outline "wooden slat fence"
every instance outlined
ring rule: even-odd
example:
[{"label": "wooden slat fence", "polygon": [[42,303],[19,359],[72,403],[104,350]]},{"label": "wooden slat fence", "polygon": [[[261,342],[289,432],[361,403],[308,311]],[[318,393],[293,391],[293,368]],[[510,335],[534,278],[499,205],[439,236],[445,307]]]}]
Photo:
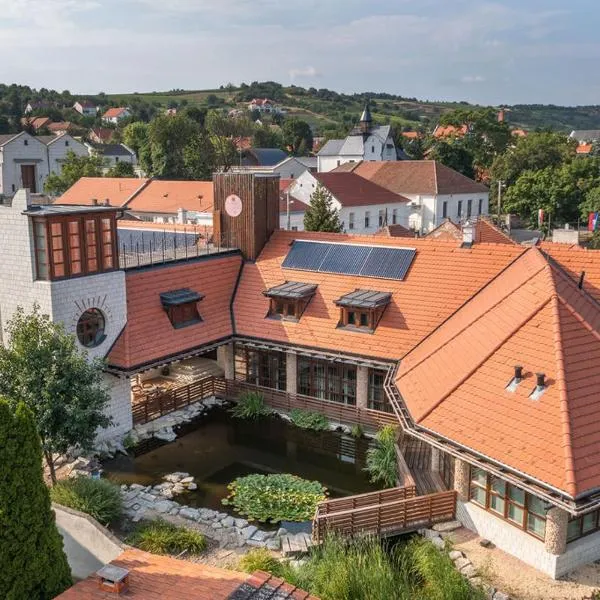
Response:
[{"label": "wooden slat fence", "polygon": [[317,412],[323,414],[333,421],[351,425],[357,424],[370,429],[378,429],[387,424],[397,424],[397,418],[392,414],[378,411],[315,398],[262,387],[238,381],[226,380],[226,394],[228,398],[237,398],[243,391],[259,391],[264,397],[267,404],[274,409],[289,412],[294,409],[299,409]]},{"label": "wooden slat fence", "polygon": [[384,536],[396,535],[413,531],[433,524],[450,520],[454,520],[456,511],[456,490],[385,502],[377,504],[320,515],[316,515],[313,524],[313,538],[320,543],[328,532],[332,532],[346,536],[365,534]]},{"label": "wooden slat fence", "polygon": [[386,502],[411,498],[416,496],[416,488],[413,486],[409,487],[398,487],[346,497],[333,499],[319,503],[315,518],[332,513],[385,503]]}]

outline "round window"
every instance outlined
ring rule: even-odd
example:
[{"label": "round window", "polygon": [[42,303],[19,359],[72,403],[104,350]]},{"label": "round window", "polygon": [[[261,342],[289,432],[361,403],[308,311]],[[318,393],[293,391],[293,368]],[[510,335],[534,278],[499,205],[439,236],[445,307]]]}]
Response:
[{"label": "round window", "polygon": [[77,336],[79,341],[84,347],[91,348],[95,347],[101,344],[106,337],[104,333],[105,329],[105,318],[102,312],[96,308],[90,308],[83,313],[80,317],[77,324]]}]

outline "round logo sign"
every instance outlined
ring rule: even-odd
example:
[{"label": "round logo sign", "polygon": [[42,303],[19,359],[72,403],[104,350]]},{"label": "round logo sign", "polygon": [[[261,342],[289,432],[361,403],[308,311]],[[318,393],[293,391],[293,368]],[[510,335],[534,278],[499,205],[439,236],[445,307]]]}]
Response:
[{"label": "round logo sign", "polygon": [[226,198],[225,203],[225,209],[228,215],[232,217],[236,217],[240,215],[242,211],[242,201],[239,196],[232,194]]}]

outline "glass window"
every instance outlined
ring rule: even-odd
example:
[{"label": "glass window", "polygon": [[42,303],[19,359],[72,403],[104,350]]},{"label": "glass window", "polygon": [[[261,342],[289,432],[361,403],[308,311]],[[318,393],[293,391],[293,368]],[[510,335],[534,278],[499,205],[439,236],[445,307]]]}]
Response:
[{"label": "glass window", "polygon": [[467,203],[467,218],[469,218],[471,216],[472,212],[472,201],[470,198]]},{"label": "glass window", "polygon": [[105,218],[101,219],[102,233],[102,260],[104,269],[110,269],[114,267],[113,260],[113,236],[112,223],[111,219]]},{"label": "glass window", "polygon": [[34,221],[33,227],[34,231],[34,241],[36,260],[36,264],[37,278],[45,280],[49,278],[49,271],[47,245],[46,230],[46,223],[43,221]]},{"label": "glass window", "polygon": [[352,405],[356,405],[356,366],[302,357],[298,361],[298,393],[321,399]]},{"label": "glass window", "polygon": [[265,350],[256,350],[237,345],[236,350],[236,377],[254,385],[280,390],[286,390],[286,356],[284,352]]},{"label": "glass window", "polygon": [[470,497],[472,501],[484,507],[486,506],[486,490],[475,485],[471,485],[471,493]]},{"label": "glass window", "polygon": [[94,272],[98,271],[97,243],[96,228],[96,221],[92,219],[85,219],[85,234],[87,261],[87,272]]},{"label": "glass window", "polygon": [[442,216],[444,219],[447,218],[447,208],[448,204],[447,201],[443,201],[442,208]]},{"label": "glass window", "polygon": [[546,522],[545,518],[536,515],[532,513],[528,513],[527,530],[539,537],[543,539],[545,536],[545,526]]},{"label": "glass window", "polygon": [[572,520],[568,522],[567,539],[569,541],[573,541],[581,536],[581,524],[582,518],[577,518]]},{"label": "glass window", "polygon": [[105,319],[103,314],[98,308],[92,308],[85,311],[80,317],[78,321],[76,330],[78,339],[81,345],[87,348],[92,348],[100,345],[106,336],[104,335],[105,327]]},{"label": "glass window", "polygon": [[73,221],[69,221],[67,226],[68,236],[69,257],[70,269],[71,274],[76,275],[82,273],[82,265],[81,248],[79,220],[75,220]]},{"label": "glass window", "polygon": [[365,228],[369,228],[370,226],[370,212],[366,210],[364,220],[364,224]]},{"label": "glass window", "polygon": [[379,210],[378,215],[378,221],[379,227],[382,227],[384,225],[385,221],[385,211],[383,210]]},{"label": "glass window", "polygon": [[167,313],[173,327],[177,329],[193,325],[202,321],[197,306],[197,302],[188,302],[175,306],[169,307]]},{"label": "glass window", "polygon": [[393,209],[392,212],[392,224],[397,224],[397,209]]},{"label": "glass window", "polygon": [[478,214],[481,215],[482,215],[483,209],[483,199],[479,199],[478,204]]},{"label": "glass window", "polygon": [[355,215],[353,212],[350,212],[349,215],[349,229],[352,230],[354,229]]},{"label": "glass window", "polygon": [[370,327],[369,318],[369,314],[361,311],[360,316],[360,326],[363,327]]},{"label": "glass window", "polygon": [[460,218],[462,217],[462,202],[463,201],[459,200],[457,206],[457,218],[461,219]]},{"label": "glass window", "polygon": [[514,504],[509,504],[508,509],[508,519],[516,523],[521,526],[523,525],[524,510],[518,506]]},{"label": "glass window", "polygon": [[473,468],[471,477],[472,481],[481,485],[485,486],[487,481],[487,476],[486,472],[482,469],[477,468]]},{"label": "glass window", "polygon": [[597,512],[593,512],[583,516],[582,521],[582,533],[587,533],[597,528]]},{"label": "glass window", "polygon": [[368,407],[371,409],[387,412],[393,412],[391,406],[387,400],[384,389],[384,384],[386,375],[386,371],[384,370],[369,368],[368,401]]}]

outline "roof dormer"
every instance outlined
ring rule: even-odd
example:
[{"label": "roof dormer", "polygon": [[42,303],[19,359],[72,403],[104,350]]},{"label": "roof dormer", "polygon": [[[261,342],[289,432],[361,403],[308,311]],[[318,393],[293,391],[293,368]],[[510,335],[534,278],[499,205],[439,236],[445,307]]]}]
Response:
[{"label": "roof dormer", "polygon": [[270,306],[267,315],[268,318],[298,322],[311,299],[316,292],[317,285],[290,281],[284,283],[264,291],[263,294],[270,299]]}]

